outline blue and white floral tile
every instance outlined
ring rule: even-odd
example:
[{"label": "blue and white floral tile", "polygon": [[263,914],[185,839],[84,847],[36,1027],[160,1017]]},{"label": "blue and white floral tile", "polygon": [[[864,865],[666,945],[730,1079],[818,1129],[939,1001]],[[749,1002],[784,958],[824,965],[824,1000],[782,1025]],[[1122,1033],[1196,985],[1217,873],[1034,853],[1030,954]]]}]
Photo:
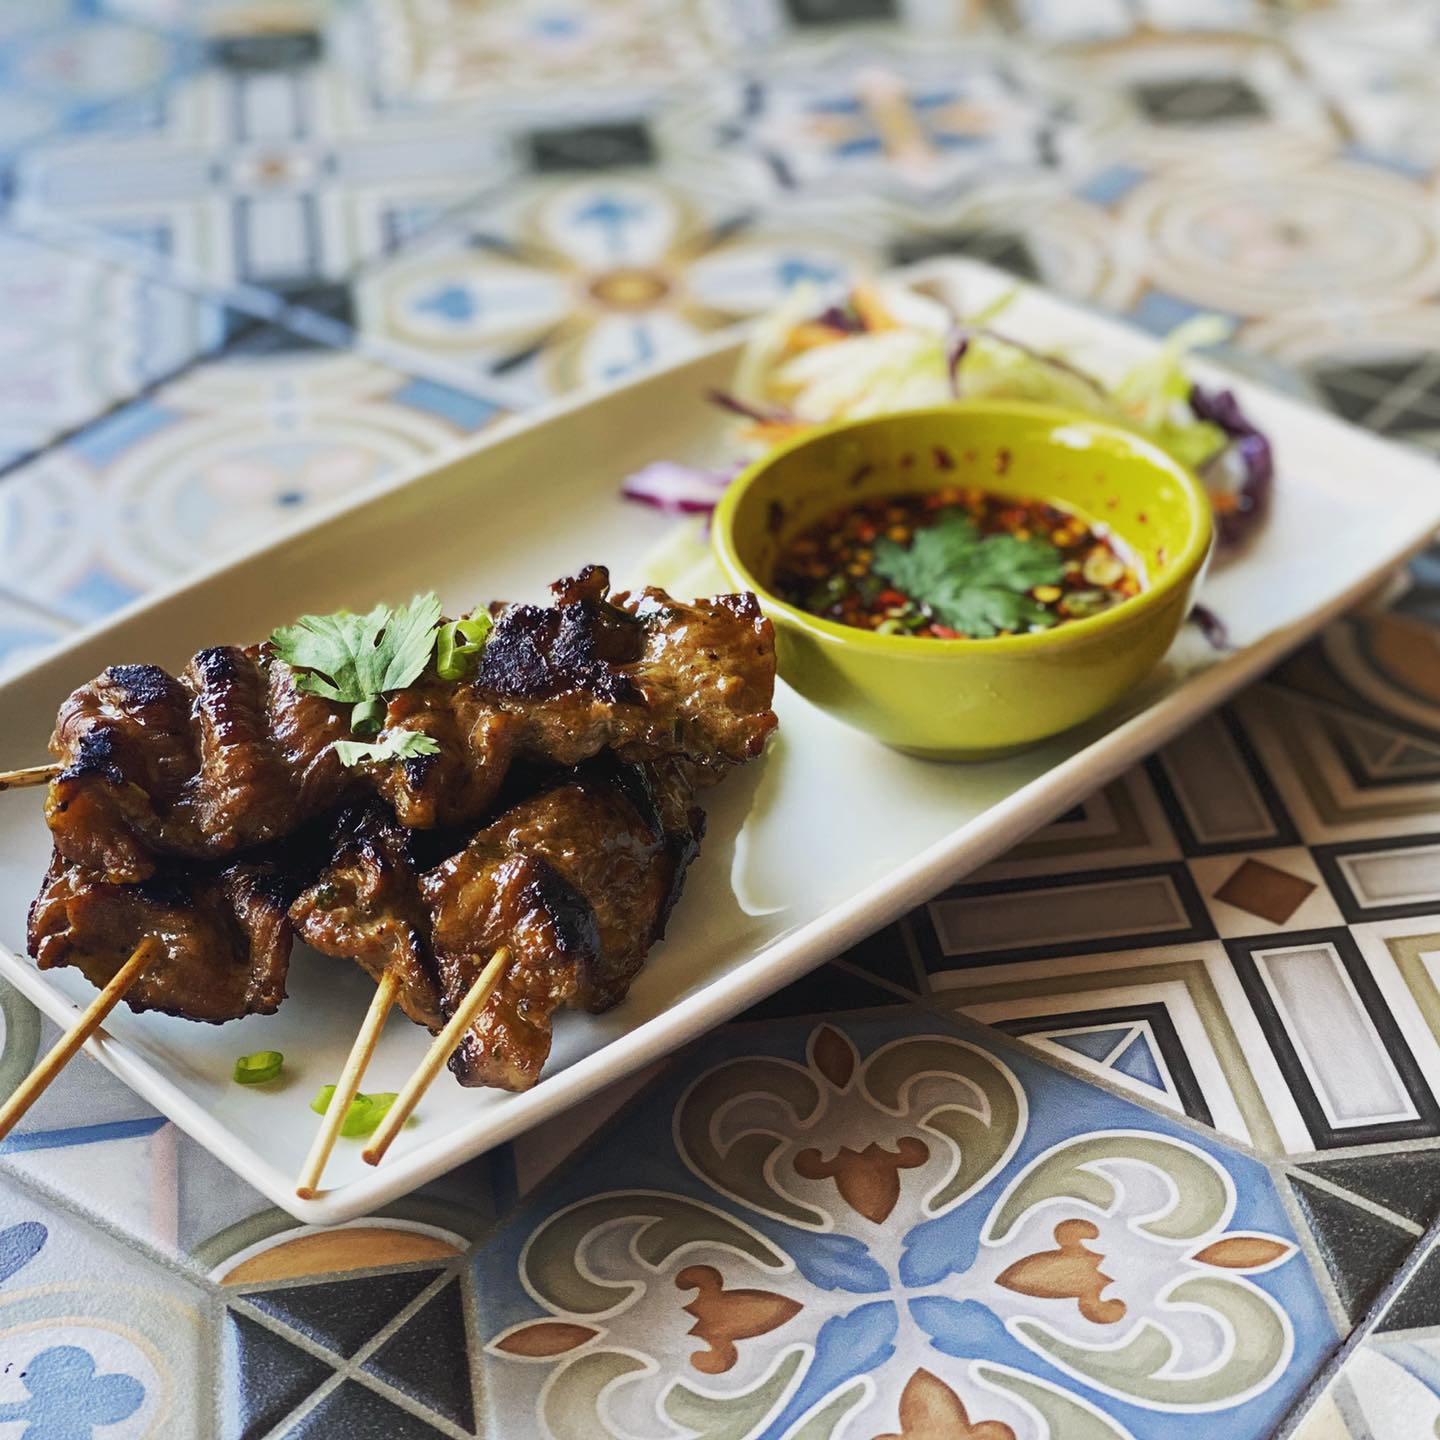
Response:
[{"label": "blue and white floral tile", "polygon": [[360,351],[322,348],[290,332],[263,328],[225,356],[206,362],[105,417],[10,475],[0,487],[0,569],[9,588],[62,617],[89,621],[250,541],[280,533],[316,502],[334,499],[428,456],[435,456],[499,418],[501,407],[478,388],[465,389],[390,365]]},{"label": "blue and white floral tile", "polygon": [[708,332],[771,308],[790,286],[804,280],[829,289],[884,259],[879,227],[852,212],[820,209],[758,213],[749,200],[642,170],[532,183],[497,192],[451,226],[355,279],[356,320],[361,333],[443,360],[535,400],[579,386],[612,383],[687,353]]},{"label": "blue and white floral tile", "polygon": [[394,108],[432,107],[492,99],[498,91],[544,91],[553,99],[570,87],[627,86],[692,73],[724,57],[703,0],[606,0],[602,5],[575,0],[493,0],[480,6],[459,0],[363,0],[343,22],[351,35],[351,54],[383,106]]},{"label": "blue and white floral tile", "polygon": [[[968,1435],[994,1440],[1267,1435],[1337,1341],[1335,1328],[1265,1167],[1213,1139],[1018,1053],[983,1032],[957,1033],[933,1015],[906,1015],[734,1028],[706,1039],[674,1071],[480,1249],[475,1270],[485,1354],[486,1435],[649,1437],[661,1423],[735,1440]],[[628,1162],[620,1185],[612,1157],[622,1140]]]},{"label": "blue and white floral tile", "polygon": [[0,230],[0,468],[36,450],[217,346],[224,337],[224,307],[126,267]]},{"label": "blue and white floral tile", "polygon": [[12,213],[17,223],[36,231],[91,232],[144,254],[162,254],[183,281],[217,286],[250,285],[290,293],[342,279],[360,261],[388,251],[515,167],[515,148],[503,128],[483,123],[452,124],[440,117],[386,115],[363,84],[340,64],[326,60],[321,32],[290,32],[210,38],[207,65],[173,85],[151,104],[131,107],[104,133],[67,136],[26,150],[16,165]]},{"label": "blue and white floral tile", "polygon": [[950,49],[910,41],[859,43],[851,33],[812,65],[795,69],[760,65],[736,80],[745,102],[728,135],[738,152],[749,158],[758,178],[775,190],[807,189],[826,196],[864,192],[910,197],[960,193],[983,178],[987,184],[1087,163],[1088,145],[1075,98],[1047,69],[1013,48],[978,41]]},{"label": "blue and white floral tile", "polygon": [[8,1186],[0,1190],[0,1428],[26,1440],[142,1440],[162,1436],[200,1437],[211,1431],[212,1383],[205,1297],[199,1289],[50,1206],[40,1206],[23,1191]]},{"label": "blue and white floral tile", "polygon": [[130,24],[105,13],[90,0],[26,0],[0,7],[0,163],[21,147],[49,134],[103,127],[110,104],[156,89],[194,63],[194,51],[182,35],[146,24]]}]

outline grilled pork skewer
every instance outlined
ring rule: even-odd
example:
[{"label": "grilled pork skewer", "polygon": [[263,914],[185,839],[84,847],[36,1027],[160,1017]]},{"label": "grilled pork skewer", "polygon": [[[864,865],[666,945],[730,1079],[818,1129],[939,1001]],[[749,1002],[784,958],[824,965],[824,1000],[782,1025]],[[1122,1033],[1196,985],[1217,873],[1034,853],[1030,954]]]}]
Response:
[{"label": "grilled pork skewer", "polygon": [[620,1001],[664,925],[703,832],[703,813],[689,804],[697,768],[674,760],[642,766],[597,760],[508,809],[469,840],[407,830],[378,802],[346,814],[325,846],[323,870],[306,836],[268,856],[224,866],[182,865],[134,886],[95,879],[57,853],[30,913],[29,949],[42,969],[74,964],[98,987],[108,983],[139,941],[154,936],[162,950],[124,997],[129,1006],[218,1024],[253,1013],[272,1013],[282,1001],[294,933],[324,953],[357,960],[376,980],[394,974],[397,1001],[412,1021],[441,1030],[475,979],[480,958],[508,944],[514,958],[503,983],[451,1063],[462,1084],[524,1089],[536,1081],[548,1053],[550,1015],[562,1004],[600,1011]]},{"label": "grilled pork skewer", "polygon": [[637,762],[678,754],[705,764],[728,765],[755,757],[776,722],[770,707],[775,669],[772,629],[750,594],[683,603],[655,589],[609,597],[607,571],[591,566],[574,579],[556,582],[554,605],[500,607],[473,680],[445,681],[430,667],[413,685],[390,696],[379,744],[404,732],[424,732],[440,752],[346,767],[332,743],[353,738],[350,707],[304,690],[271,645],[201,651],[179,679],[151,665],[117,665],[73,693],[60,709],[50,748],[65,766],[50,783],[45,812],[61,856],[114,883],[137,883],[155,874],[164,856],[219,859],[276,839],[344,803],[377,794],[387,800],[404,826],[424,828],[475,822],[491,807],[515,760],[570,766],[608,749]]},{"label": "grilled pork skewer", "polygon": [[534,1085],[549,1054],[552,1013],[563,1005],[601,1012],[619,1002],[663,930],[704,831],[704,813],[691,805],[696,767],[671,760],[643,766],[596,762],[507,810],[474,836],[464,848],[424,874],[416,853],[425,842],[374,808],[354,818],[334,863],[295,901],[290,913],[303,940],[326,954],[355,958],[375,977],[391,971],[401,976],[398,1002],[411,1019],[436,1031],[449,1019],[478,976],[480,958],[506,946],[513,958],[495,992],[449,1061],[461,1084],[522,1090]]}]

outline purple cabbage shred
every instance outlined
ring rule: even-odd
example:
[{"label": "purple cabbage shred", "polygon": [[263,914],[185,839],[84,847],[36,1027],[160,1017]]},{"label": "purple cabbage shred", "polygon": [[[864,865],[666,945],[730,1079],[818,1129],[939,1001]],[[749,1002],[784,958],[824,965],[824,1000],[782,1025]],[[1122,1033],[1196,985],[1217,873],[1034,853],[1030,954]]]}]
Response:
[{"label": "purple cabbage shred", "polygon": [[1274,458],[1270,441],[1244,414],[1233,391],[1227,389],[1210,391],[1197,384],[1192,386],[1189,398],[1191,409],[1197,418],[1214,424],[1226,434],[1230,443],[1204,466],[1206,480],[1219,478],[1231,464],[1239,474],[1239,486],[1230,491],[1232,507],[1217,511],[1217,529],[1222,547],[1234,546],[1246,537],[1263,516],[1270,501],[1274,480]]}]

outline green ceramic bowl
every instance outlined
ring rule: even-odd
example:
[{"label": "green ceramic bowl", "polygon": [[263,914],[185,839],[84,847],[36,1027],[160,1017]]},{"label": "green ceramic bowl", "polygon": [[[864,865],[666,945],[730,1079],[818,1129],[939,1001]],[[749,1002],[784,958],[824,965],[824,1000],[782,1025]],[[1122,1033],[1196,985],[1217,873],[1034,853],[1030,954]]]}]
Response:
[{"label": "green ceramic bowl", "polygon": [[[1212,514],[1204,489],[1193,475],[1154,446],[1126,430],[1071,413],[1020,402],[976,402],[842,423],[812,431],[751,466],[726,490],[712,532],[719,561],[735,585],[754,591],[776,625],[780,672],[795,689],[844,721],[903,751],[934,758],[985,758],[1031,745],[1097,715],[1130,690],[1164,656],[1193,602],[1212,544]],[[1147,583],[1141,594],[1108,611],[1040,632],[986,639],[946,639],[880,635],[817,618],[779,599],[769,588],[777,557],[790,537],[848,503],[885,494],[938,489],[952,484],[1053,501],[1106,528],[1140,561]]]}]

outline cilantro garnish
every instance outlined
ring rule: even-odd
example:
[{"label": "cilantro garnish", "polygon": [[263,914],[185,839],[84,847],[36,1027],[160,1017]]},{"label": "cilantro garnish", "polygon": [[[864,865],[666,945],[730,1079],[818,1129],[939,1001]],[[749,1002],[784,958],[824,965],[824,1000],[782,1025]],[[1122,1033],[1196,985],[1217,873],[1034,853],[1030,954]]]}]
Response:
[{"label": "cilantro garnish", "polygon": [[414,597],[409,604],[391,608],[382,604],[362,616],[343,610],[327,616],[304,615],[293,625],[276,628],[270,638],[279,656],[296,670],[300,690],[352,705],[351,728],[364,736],[378,733],[385,714],[384,693],[408,687],[425,668],[434,647],[442,606],[434,592]]},{"label": "cilantro garnish", "polygon": [[1058,548],[1045,540],[1004,534],[982,535],[970,517],[957,508],[943,511],[935,524],[917,531],[908,549],[885,537],[874,542],[872,570],[929,610],[938,622],[971,638],[990,638],[1003,631],[1017,632],[1055,625],[1057,617],[1026,592],[1037,586],[1056,583],[1064,577],[1064,560]]},{"label": "cilantro garnish", "polygon": [[414,758],[419,756],[440,753],[441,746],[431,736],[419,731],[399,729],[390,731],[375,742],[362,742],[339,740],[332,743],[340,762],[347,767],[352,767],[363,761],[379,761]]}]

